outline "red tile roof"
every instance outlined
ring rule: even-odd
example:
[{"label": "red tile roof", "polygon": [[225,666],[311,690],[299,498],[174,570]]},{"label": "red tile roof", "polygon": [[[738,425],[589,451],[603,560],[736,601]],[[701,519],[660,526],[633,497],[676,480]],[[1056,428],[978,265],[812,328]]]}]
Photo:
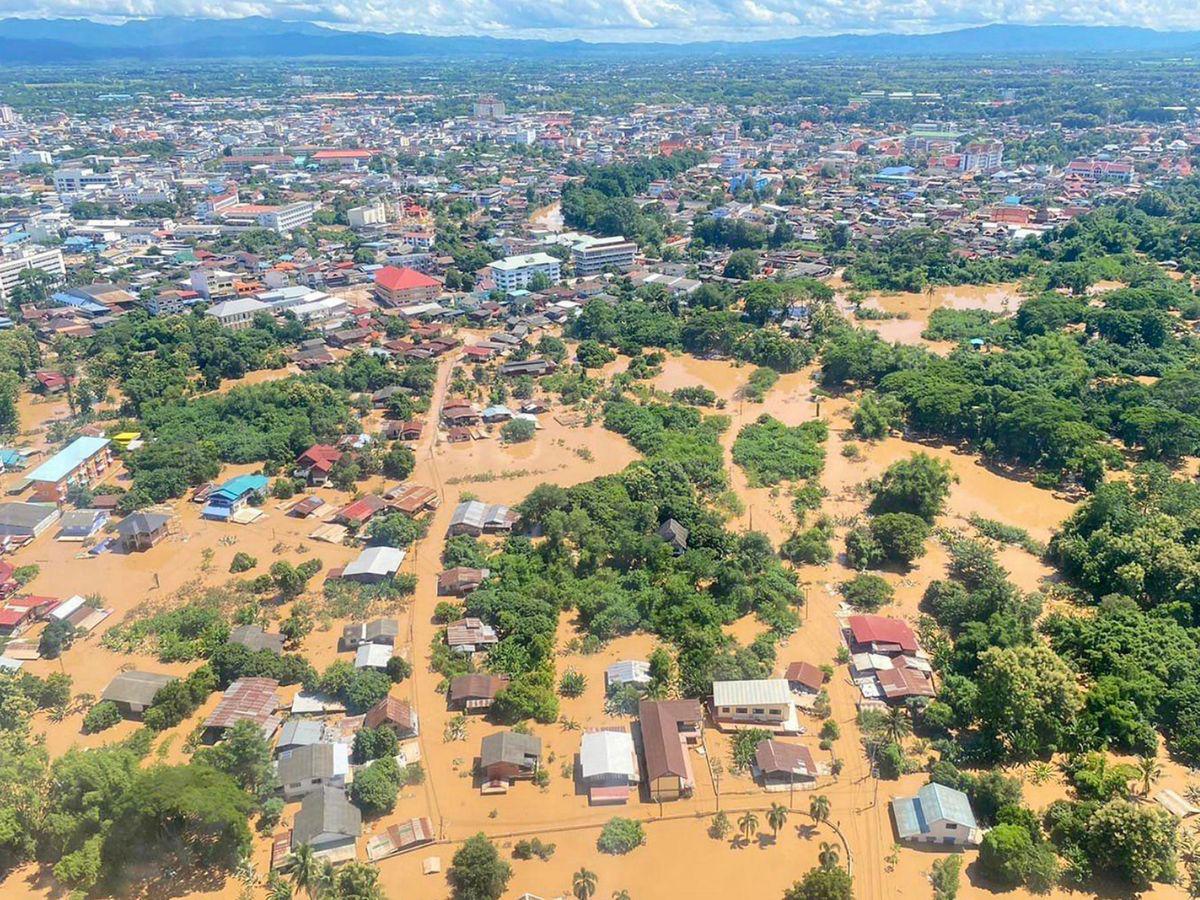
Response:
[{"label": "red tile roof", "polygon": [[856,615],[849,618],[849,625],[855,642],[859,644],[873,644],[896,645],[904,652],[917,652],[918,645],[914,634],[908,624],[902,621],[874,615]]},{"label": "red tile roof", "polygon": [[398,291],[425,288],[440,287],[440,282],[433,278],[407,267],[403,268],[392,266],[387,266],[378,270],[375,274],[375,283],[389,291]]}]

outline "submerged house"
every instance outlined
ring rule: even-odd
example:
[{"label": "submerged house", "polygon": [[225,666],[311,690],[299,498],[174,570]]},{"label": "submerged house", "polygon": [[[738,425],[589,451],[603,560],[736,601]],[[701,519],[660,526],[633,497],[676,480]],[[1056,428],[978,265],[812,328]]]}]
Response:
[{"label": "submerged house", "polygon": [[126,718],[139,718],[151,706],[156,695],[160,689],[177,680],[175,676],[156,673],[133,671],[127,671],[119,674],[110,682],[101,695],[100,700],[114,703]]},{"label": "submerged house", "polygon": [[171,517],[163,513],[145,512],[134,512],[117,524],[117,532],[120,537],[122,547],[125,552],[138,552],[150,549],[168,535]]},{"label": "submerged house", "polygon": [[305,796],[293,822],[291,845],[293,850],[303,845],[311,847],[315,856],[335,862],[353,860],[356,856],[355,842],[362,832],[362,815],[358,808],[351,803],[344,788],[323,786]]},{"label": "submerged house", "polygon": [[512,731],[503,731],[484,737],[481,743],[480,768],[486,782],[492,783],[509,782],[519,779],[531,779],[540,768],[541,752],[541,739],[536,736]]},{"label": "submerged house", "polygon": [[260,499],[264,496],[268,486],[268,479],[261,475],[248,474],[235,477],[208,494],[202,514],[204,518],[227,521],[239,510],[255,499]]},{"label": "submerged house", "polygon": [[631,736],[626,730],[600,730],[586,733],[582,738],[579,756],[580,776],[583,786],[587,789],[590,805],[621,804],[627,802],[639,779],[637,756]]},{"label": "submerged house", "polygon": [[651,801],[670,801],[691,795],[696,785],[688,750],[689,745],[700,740],[704,712],[697,700],[675,700],[670,701],[642,701],[639,705],[639,721],[645,765],[643,770]]},{"label": "submerged house", "polygon": [[936,783],[929,783],[922,787],[915,797],[894,798],[890,803],[898,837],[902,841],[958,847],[978,844],[980,836],[978,826],[968,798],[964,792]]}]

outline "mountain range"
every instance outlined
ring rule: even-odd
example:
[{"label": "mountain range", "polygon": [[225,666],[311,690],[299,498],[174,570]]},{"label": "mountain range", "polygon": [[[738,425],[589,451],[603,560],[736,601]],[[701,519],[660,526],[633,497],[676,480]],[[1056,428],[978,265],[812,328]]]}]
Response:
[{"label": "mountain range", "polygon": [[747,42],[717,41],[686,43],[604,43],[496,38],[484,36],[436,36],[402,33],[391,34],[335,30],[313,24],[256,17],[221,19],[163,17],[108,24],[82,19],[0,19],[0,64],[87,63],[109,60],[159,61],[197,59],[265,58],[270,59],[323,57],[352,58],[520,57],[546,59],[608,56],[647,57],[702,55],[905,56],[1060,55],[1065,53],[1182,54],[1200,52],[1200,31],[1172,32],[1133,27],[992,25],[928,34],[849,34]]}]

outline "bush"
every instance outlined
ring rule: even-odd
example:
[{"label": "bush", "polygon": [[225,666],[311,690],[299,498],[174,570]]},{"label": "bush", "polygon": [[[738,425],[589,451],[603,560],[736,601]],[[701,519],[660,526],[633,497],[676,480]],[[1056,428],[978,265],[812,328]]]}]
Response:
[{"label": "bush", "polygon": [[871,505],[871,511],[877,514],[892,512],[901,512],[915,514],[931,524],[941,511],[949,492],[951,483],[957,480],[951,472],[949,465],[919,451],[906,460],[901,460],[891,465],[873,485],[875,495]]},{"label": "bush", "polygon": [[642,824],[635,820],[619,817],[613,817],[603,828],[597,842],[597,847],[601,852],[617,855],[628,853],[645,843],[645,833]]},{"label": "bush", "polygon": [[884,559],[908,565],[924,553],[924,546],[930,532],[930,527],[926,521],[920,517],[906,512],[883,513],[873,519],[870,527],[872,536],[881,549]]},{"label": "bush", "polygon": [[71,623],[64,620],[54,619],[44,629],[39,639],[38,650],[40,656],[45,659],[56,659],[66,650],[70,648],[75,636],[75,628]]},{"label": "bush", "polygon": [[802,880],[793,884],[784,894],[784,900],[853,900],[853,881],[848,871],[836,866],[814,868],[808,871]]},{"label": "bush", "polygon": [[368,766],[357,773],[350,790],[351,800],[367,815],[388,813],[395,807],[396,798],[402,783],[402,774],[394,758],[387,756],[375,760]]},{"label": "bush", "polygon": [[830,542],[830,530],[820,526],[815,526],[806,530],[795,532],[780,545],[780,555],[794,564],[823,565],[833,560],[833,551]]},{"label": "bush", "polygon": [[791,428],[768,415],[762,415],[757,421],[742,428],[734,443],[732,453],[734,461],[745,470],[751,482],[757,485],[772,485],[784,480],[798,480],[811,478],[820,473],[824,465],[824,449],[822,445],[828,434],[827,426],[822,421],[809,421]]},{"label": "bush", "polygon": [[456,620],[462,617],[462,609],[458,604],[448,601],[441,601],[436,604],[432,617],[435,624],[447,624]]},{"label": "bush", "polygon": [[535,436],[536,430],[535,423],[527,419],[512,419],[504,424],[501,429],[501,436],[506,442],[513,443],[527,442]]},{"label": "bush", "polygon": [[111,701],[100,701],[91,708],[85,716],[83,722],[83,732],[90,734],[100,732],[116,725],[122,720],[122,716],[117,705]]},{"label": "bush", "polygon": [[586,676],[579,672],[574,670],[568,670],[563,675],[560,681],[559,689],[561,694],[566,697],[573,698],[581,696],[586,688],[587,681]]},{"label": "bush", "polygon": [[412,673],[412,667],[408,660],[403,657],[398,655],[394,655],[388,661],[385,669],[387,676],[391,679],[393,683],[398,683],[410,677]]},{"label": "bush", "polygon": [[394,731],[387,726],[376,728],[362,727],[355,734],[352,749],[353,761],[360,764],[384,757],[394,757],[398,749],[398,741]]},{"label": "bush", "polygon": [[256,558],[245,552],[239,551],[234,556],[229,569],[230,572],[235,574],[248,571],[256,567],[258,563]]},{"label": "bush", "polygon": [[867,612],[874,612],[892,600],[894,593],[893,589],[887,581],[878,575],[860,573],[851,580],[840,585],[841,592],[848,603],[856,609]]}]

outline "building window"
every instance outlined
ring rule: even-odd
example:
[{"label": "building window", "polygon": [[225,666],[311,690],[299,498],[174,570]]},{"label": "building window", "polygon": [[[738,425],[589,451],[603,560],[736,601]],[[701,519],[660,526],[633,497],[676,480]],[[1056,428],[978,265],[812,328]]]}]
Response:
[{"label": "building window", "polygon": [[747,712],[747,708],[743,707],[737,707],[735,711],[736,711],[737,714],[746,714]]}]

